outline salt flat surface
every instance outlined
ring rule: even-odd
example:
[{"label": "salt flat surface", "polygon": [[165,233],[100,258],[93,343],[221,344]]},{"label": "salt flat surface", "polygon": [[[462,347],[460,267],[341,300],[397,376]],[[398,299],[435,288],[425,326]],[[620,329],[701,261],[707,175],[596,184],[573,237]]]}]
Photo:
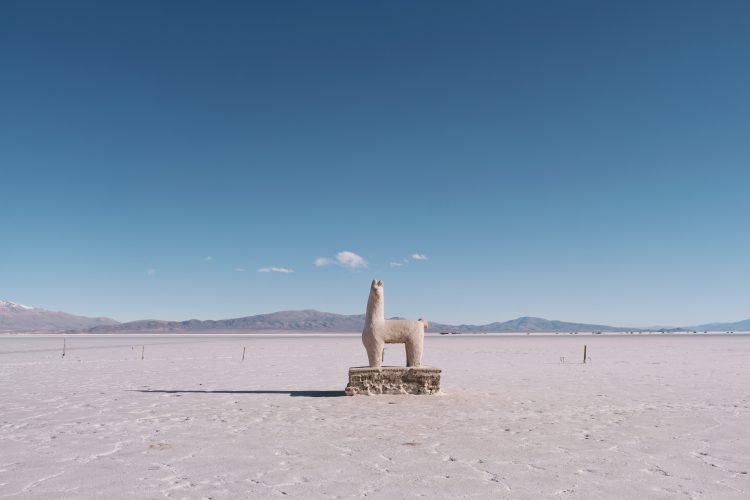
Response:
[{"label": "salt flat surface", "polygon": [[[525,337],[451,336],[426,338],[424,364],[443,368],[443,396],[342,396],[349,366],[364,365],[367,357],[358,337],[310,337],[172,336],[68,337],[68,354],[61,359],[62,337],[0,337],[0,498],[314,498],[339,497],[408,498],[749,498],[750,486],[750,336],[529,336]],[[403,346],[387,346],[386,364],[404,364]],[[580,365],[584,342],[593,360]]]}]

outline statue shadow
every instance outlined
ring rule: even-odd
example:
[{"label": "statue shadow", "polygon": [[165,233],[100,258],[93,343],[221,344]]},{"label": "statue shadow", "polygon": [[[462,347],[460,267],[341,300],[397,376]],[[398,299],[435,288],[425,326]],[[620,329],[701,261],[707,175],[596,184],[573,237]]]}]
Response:
[{"label": "statue shadow", "polygon": [[344,391],[304,390],[294,391],[296,390],[176,390],[154,389],[140,389],[132,392],[151,393],[174,394],[235,394],[240,395],[244,394],[248,395],[281,394],[285,394],[291,397],[311,397],[315,398],[326,397],[340,397],[346,395]]}]

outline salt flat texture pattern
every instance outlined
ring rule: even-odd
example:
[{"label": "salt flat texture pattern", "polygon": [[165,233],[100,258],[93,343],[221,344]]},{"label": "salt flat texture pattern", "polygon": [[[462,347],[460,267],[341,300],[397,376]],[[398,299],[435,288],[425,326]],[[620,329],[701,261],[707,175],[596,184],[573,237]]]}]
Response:
[{"label": "salt flat texture pattern", "polygon": [[[413,396],[345,397],[342,389],[351,360],[363,356],[360,335],[341,338],[115,337],[103,338],[69,337],[67,356],[61,360],[62,338],[0,338],[0,497],[29,499],[142,498],[322,498],[327,497],[428,498],[668,498],[739,499],[750,495],[750,383],[750,337],[625,336],[552,337],[426,336],[425,364],[443,367],[442,394],[434,397]],[[397,365],[404,361],[403,346],[386,346],[386,359]],[[591,360],[579,365],[584,342]]]},{"label": "salt flat texture pattern", "polygon": [[426,395],[435,394],[440,391],[440,369],[429,367],[395,367],[388,366],[380,368],[362,367],[353,367],[349,369],[349,381],[345,390],[346,394],[352,396],[360,394],[365,395],[396,394],[409,394]]}]

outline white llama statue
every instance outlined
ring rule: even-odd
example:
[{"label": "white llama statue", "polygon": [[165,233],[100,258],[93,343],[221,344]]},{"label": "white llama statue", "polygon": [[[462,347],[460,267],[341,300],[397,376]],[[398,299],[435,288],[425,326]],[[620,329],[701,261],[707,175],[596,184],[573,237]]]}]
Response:
[{"label": "white llama statue", "polygon": [[424,338],[424,332],[428,325],[427,321],[422,319],[416,320],[385,320],[384,309],[384,295],[383,282],[372,280],[367,306],[365,322],[361,340],[366,348],[370,367],[380,368],[383,361],[384,343],[404,343],[406,350],[407,367],[420,367],[423,350]]}]

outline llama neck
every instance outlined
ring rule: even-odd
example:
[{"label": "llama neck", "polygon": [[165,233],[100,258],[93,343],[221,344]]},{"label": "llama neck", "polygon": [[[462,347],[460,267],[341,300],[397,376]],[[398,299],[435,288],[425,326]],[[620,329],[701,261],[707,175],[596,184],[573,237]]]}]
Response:
[{"label": "llama neck", "polygon": [[382,295],[379,297],[374,294],[370,294],[368,301],[366,313],[366,317],[365,322],[368,324],[385,321],[384,312],[384,301]]}]

